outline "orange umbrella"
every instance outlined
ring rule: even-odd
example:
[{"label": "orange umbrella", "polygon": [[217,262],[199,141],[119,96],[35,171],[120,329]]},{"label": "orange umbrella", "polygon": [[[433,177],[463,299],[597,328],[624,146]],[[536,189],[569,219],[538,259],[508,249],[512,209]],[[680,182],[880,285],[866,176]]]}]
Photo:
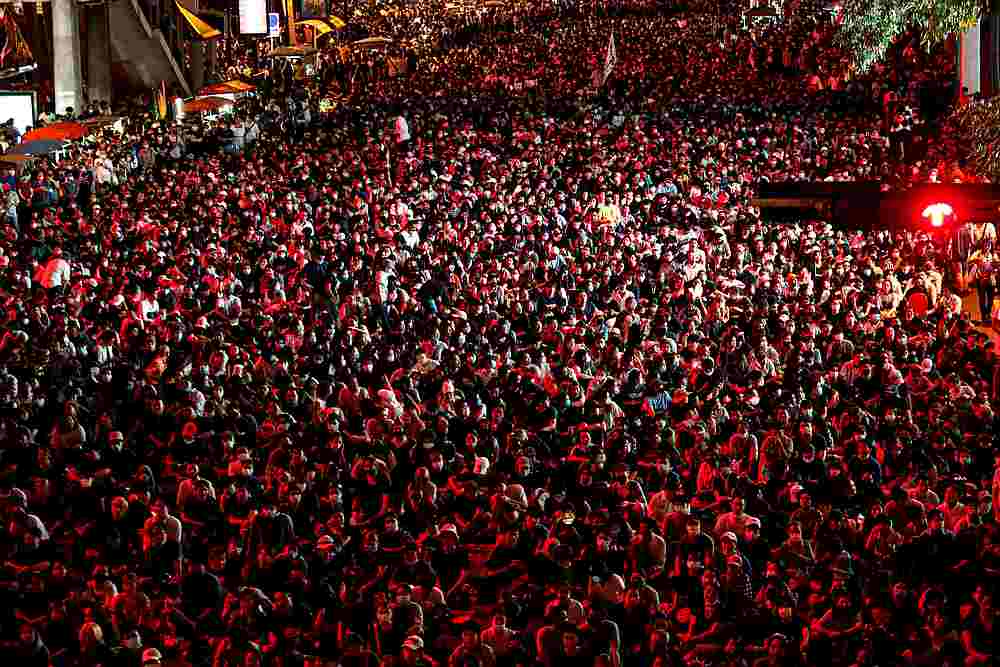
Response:
[{"label": "orange umbrella", "polygon": [[204,87],[198,94],[209,95],[230,94],[251,92],[256,90],[256,86],[244,82],[239,80],[229,80],[231,81],[221,82]]},{"label": "orange umbrella", "polygon": [[60,141],[63,140],[74,140],[79,139],[89,134],[90,129],[83,125],[76,122],[67,121],[63,122],[59,122],[35,129],[24,135],[23,141],[50,140]]},{"label": "orange umbrella", "polygon": [[222,108],[227,106],[231,106],[233,102],[227,99],[218,97],[205,97],[189,101],[184,103],[184,113],[193,113],[217,111]]}]

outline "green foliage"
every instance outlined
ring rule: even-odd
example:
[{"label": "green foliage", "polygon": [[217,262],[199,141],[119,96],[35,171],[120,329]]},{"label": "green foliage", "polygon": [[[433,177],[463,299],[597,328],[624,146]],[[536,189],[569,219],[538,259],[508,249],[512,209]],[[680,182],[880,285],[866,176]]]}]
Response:
[{"label": "green foliage", "polygon": [[912,27],[919,27],[923,46],[928,48],[944,40],[951,34],[963,31],[975,25],[983,11],[983,0],[845,0],[842,8],[843,20],[838,33],[839,43],[852,54],[855,64],[860,71],[866,71],[881,58],[897,38]]}]

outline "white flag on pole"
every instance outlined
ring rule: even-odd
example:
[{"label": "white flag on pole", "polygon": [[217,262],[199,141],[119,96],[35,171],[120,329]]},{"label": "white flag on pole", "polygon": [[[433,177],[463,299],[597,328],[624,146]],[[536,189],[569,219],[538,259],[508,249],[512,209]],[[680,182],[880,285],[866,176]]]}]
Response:
[{"label": "white flag on pole", "polygon": [[603,85],[612,72],[614,67],[617,62],[617,58],[614,35],[612,32],[610,38],[605,60],[601,78],[601,85]]}]

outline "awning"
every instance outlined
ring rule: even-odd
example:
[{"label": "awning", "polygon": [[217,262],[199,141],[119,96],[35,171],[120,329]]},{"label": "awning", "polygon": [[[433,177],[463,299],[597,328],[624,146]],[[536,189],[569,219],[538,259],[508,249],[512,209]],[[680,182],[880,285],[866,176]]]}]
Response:
[{"label": "awning", "polygon": [[279,47],[271,51],[268,55],[272,57],[279,57],[300,58],[313,55],[318,52],[316,49],[309,47]]},{"label": "awning", "polygon": [[371,37],[353,42],[353,46],[359,48],[375,48],[384,47],[392,43],[392,40],[385,37]]},{"label": "awning", "polygon": [[211,40],[221,37],[222,33],[208,24],[178,2],[176,2],[176,6],[187,24],[193,31],[197,35],[199,40]]},{"label": "awning", "polygon": [[318,36],[324,35],[333,31],[333,28],[323,21],[318,19],[308,19],[304,20],[301,20],[296,23],[297,26],[307,26],[313,28]]}]

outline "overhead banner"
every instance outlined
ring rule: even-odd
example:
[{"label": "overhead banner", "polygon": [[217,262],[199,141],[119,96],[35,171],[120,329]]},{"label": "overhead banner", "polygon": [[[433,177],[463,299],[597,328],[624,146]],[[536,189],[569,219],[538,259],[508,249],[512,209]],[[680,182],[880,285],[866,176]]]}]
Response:
[{"label": "overhead banner", "polygon": [[241,34],[249,34],[264,35],[268,34],[267,12],[266,0],[239,0],[239,22]]}]

